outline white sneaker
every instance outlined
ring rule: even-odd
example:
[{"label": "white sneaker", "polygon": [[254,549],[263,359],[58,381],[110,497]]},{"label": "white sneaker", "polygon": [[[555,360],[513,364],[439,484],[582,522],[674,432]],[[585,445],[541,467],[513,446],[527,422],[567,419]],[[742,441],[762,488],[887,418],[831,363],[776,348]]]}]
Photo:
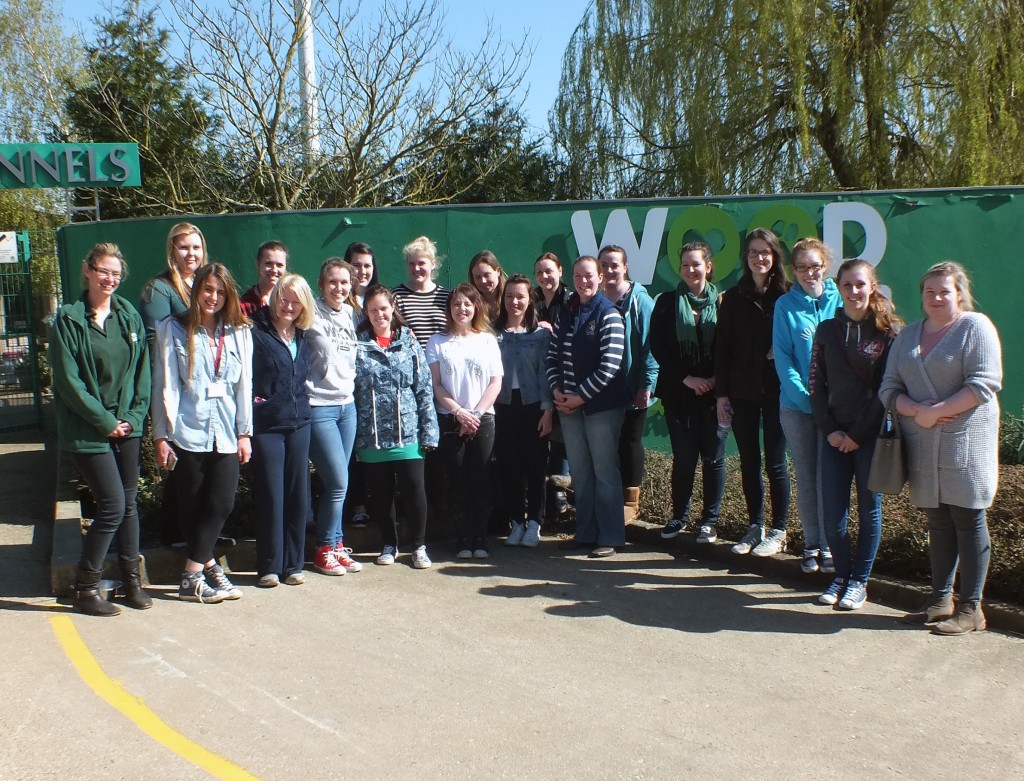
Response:
[{"label": "white sneaker", "polygon": [[785,545],[786,539],[786,533],[784,530],[772,529],[768,533],[763,541],[759,544],[751,551],[751,555],[758,557],[766,557],[775,555],[782,551]]},{"label": "white sneaker", "polygon": [[427,554],[425,545],[421,545],[413,550],[412,555],[412,567],[418,569],[424,569],[432,567],[432,563]]},{"label": "white sneaker", "polygon": [[731,550],[733,554],[744,555],[749,554],[754,547],[760,544],[763,540],[764,531],[762,526],[757,524],[751,524],[741,540],[732,546]]},{"label": "white sneaker", "polygon": [[510,532],[505,541],[505,545],[510,546],[518,546],[522,544],[526,528],[525,524],[521,522],[516,522],[512,524]]},{"label": "white sneaker", "polygon": [[397,553],[397,547],[390,545],[385,545],[381,554],[377,558],[375,564],[385,566],[394,564]]},{"label": "white sneaker", "polygon": [[526,528],[520,544],[525,547],[536,547],[540,541],[540,525],[538,521],[534,520],[528,520],[526,524]]}]

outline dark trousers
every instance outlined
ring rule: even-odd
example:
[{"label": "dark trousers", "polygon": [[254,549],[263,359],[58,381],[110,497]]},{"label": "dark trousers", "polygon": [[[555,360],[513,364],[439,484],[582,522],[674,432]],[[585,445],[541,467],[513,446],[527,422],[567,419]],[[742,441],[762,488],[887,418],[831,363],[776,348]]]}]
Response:
[{"label": "dark trousers", "polygon": [[673,519],[688,520],[698,458],[702,461],[702,481],[704,506],[700,523],[715,526],[719,518],[726,477],[725,452],[727,433],[719,428],[715,406],[705,406],[691,408],[673,407],[665,404],[664,414],[673,453],[672,486]]},{"label": "dark trousers", "polygon": [[545,471],[547,454],[547,441],[538,435],[538,428],[542,413],[539,403],[523,405],[519,390],[513,390],[510,404],[496,404],[494,445],[497,461],[497,474],[501,483],[503,520],[519,523],[526,519],[540,520],[544,498]]},{"label": "dark trousers", "polygon": [[305,527],[309,511],[309,452],[311,427],[306,425],[289,432],[256,434],[253,438],[253,494],[257,527],[257,575],[276,574],[284,576],[302,571],[304,560]]},{"label": "dark trousers", "polygon": [[439,415],[441,438],[439,450],[442,456],[446,473],[447,505],[451,507],[455,517],[457,534],[461,538],[474,538],[487,536],[488,506],[488,496],[493,489],[488,478],[490,474],[488,467],[494,447],[495,431],[494,414],[485,414],[480,420],[480,426],[474,437],[460,437],[458,433],[459,425],[452,415]]},{"label": "dark trousers", "polygon": [[140,450],[141,438],[111,440],[111,449],[105,453],[93,454],[71,453],[73,464],[90,489],[96,505],[95,517],[85,536],[80,568],[94,572],[102,572],[104,562],[112,540],[117,533],[119,561],[137,560],[139,553],[139,526],[136,502],[140,469]]},{"label": "dark trousers", "polygon": [[732,426],[740,457],[742,484],[748,511],[749,524],[764,525],[764,485],[762,477],[762,454],[760,440],[761,429],[763,424],[764,450],[764,460],[770,494],[773,529],[785,530],[787,526],[790,496],[790,484],[786,459],[786,439],[780,423],[778,398],[767,399],[760,403],[742,399],[731,398],[733,412]]},{"label": "dark trousers", "polygon": [[384,545],[398,546],[398,532],[397,519],[391,514],[394,502],[396,481],[401,494],[405,520],[414,548],[424,545],[427,522],[427,501],[424,478],[425,472],[425,460],[421,458],[375,463],[363,463],[363,470],[367,491],[367,508],[372,520],[380,529]]},{"label": "dark trousers", "polygon": [[226,453],[212,452],[194,452],[174,447],[178,462],[175,472],[175,483],[180,526],[185,537],[188,558],[195,562],[204,564],[213,558],[213,548],[234,505],[239,479],[239,462],[237,452]]},{"label": "dark trousers", "polygon": [[626,408],[625,415],[619,441],[619,460],[623,487],[641,487],[644,472],[645,456],[643,444],[643,437],[648,409],[630,409]]}]

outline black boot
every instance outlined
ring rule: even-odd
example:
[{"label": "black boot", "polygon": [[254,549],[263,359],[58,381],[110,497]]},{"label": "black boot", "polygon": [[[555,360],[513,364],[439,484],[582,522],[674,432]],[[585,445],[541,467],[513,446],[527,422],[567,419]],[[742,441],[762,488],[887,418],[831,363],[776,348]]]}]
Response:
[{"label": "black boot", "polygon": [[85,569],[80,565],[78,571],[74,593],[73,606],[77,611],[90,616],[111,616],[120,614],[120,608],[99,595],[99,583],[102,572]]},{"label": "black boot", "polygon": [[124,600],[129,607],[139,610],[150,609],[153,604],[152,598],[144,591],[141,583],[139,565],[139,558],[129,560],[119,560],[122,577]]}]

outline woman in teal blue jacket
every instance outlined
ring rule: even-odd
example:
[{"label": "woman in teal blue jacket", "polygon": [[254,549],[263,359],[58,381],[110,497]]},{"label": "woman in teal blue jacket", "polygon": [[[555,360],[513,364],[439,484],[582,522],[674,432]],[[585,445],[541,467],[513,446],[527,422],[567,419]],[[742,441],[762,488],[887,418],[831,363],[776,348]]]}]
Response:
[{"label": "woman in teal blue jacket", "polygon": [[86,288],[80,300],[62,307],[56,316],[50,348],[60,449],[71,453],[72,460],[96,502],[96,514],[85,535],[75,584],[74,608],[88,615],[104,616],[120,614],[118,606],[101,598],[98,589],[107,552],[116,533],[125,600],[130,607],[143,610],[152,606],[152,599],[142,590],[139,572],[139,528],[136,501],[140,464],[140,442],[151,391],[151,376],[143,321],[133,306],[114,292],[128,271],[119,249],[111,243],[96,244],[82,264]]},{"label": "woman in teal blue jacket", "polygon": [[600,250],[599,257],[603,279],[603,294],[616,306],[624,321],[626,343],[622,367],[631,403],[626,410],[619,442],[619,456],[624,498],[624,519],[627,524],[635,520],[639,511],[640,491],[644,468],[643,434],[648,410],[658,378],[658,365],[653,356],[650,344],[650,323],[655,303],[644,287],[629,279],[627,257],[624,249],[615,245],[607,245]]},{"label": "woman in teal blue jacket", "polygon": [[[813,339],[818,325],[834,316],[842,302],[837,287],[826,275],[832,257],[829,248],[817,238],[805,238],[795,243],[791,255],[791,263],[797,283],[776,303],[773,331],[773,351],[781,388],[780,403],[780,420],[791,451],[796,480],[797,506],[803,530],[804,546],[802,567],[804,572],[835,572],[821,517],[821,499],[818,475],[823,437],[815,422],[811,409],[809,385]],[[770,557],[785,547],[785,532],[773,531],[751,554]]]}]

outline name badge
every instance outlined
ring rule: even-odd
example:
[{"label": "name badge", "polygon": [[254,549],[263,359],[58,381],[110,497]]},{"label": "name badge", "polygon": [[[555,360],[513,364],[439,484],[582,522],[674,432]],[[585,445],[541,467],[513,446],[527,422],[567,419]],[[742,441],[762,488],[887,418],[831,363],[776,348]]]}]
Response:
[{"label": "name badge", "polygon": [[223,382],[213,382],[208,386],[206,395],[207,399],[214,399],[225,398],[227,395],[227,385]]}]

